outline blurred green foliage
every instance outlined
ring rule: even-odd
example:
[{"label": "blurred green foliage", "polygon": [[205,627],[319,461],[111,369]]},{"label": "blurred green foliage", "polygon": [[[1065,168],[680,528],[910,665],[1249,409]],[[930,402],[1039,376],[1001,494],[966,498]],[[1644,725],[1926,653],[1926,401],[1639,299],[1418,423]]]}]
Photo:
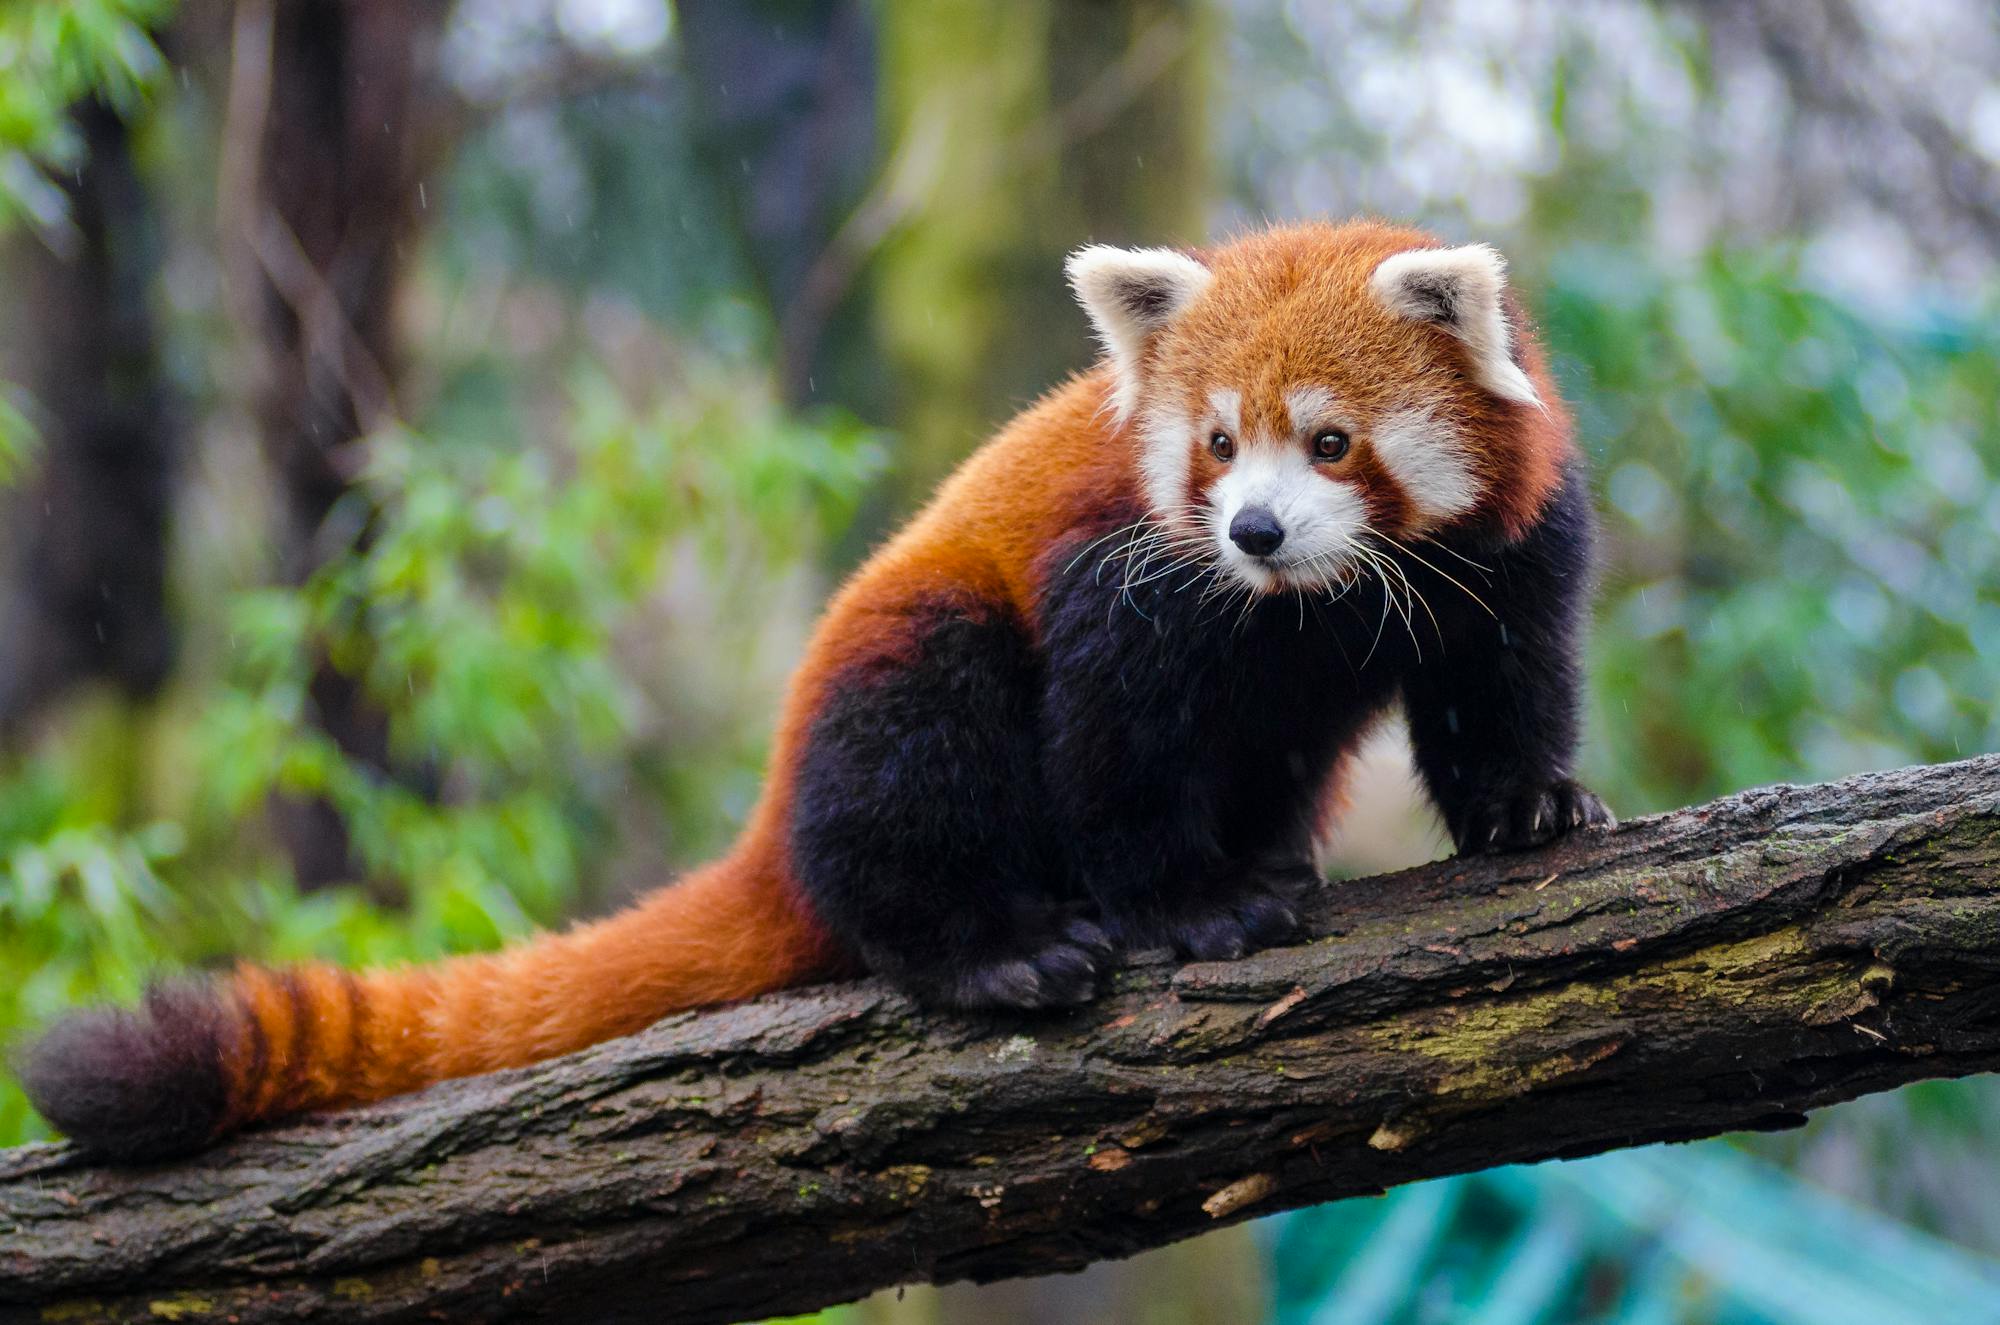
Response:
[{"label": "blurred green foliage", "polygon": [[[64,4],[0,3],[0,239],[25,224],[60,248],[69,218],[69,198],[51,175],[76,166],[83,146],[68,111],[76,100],[94,95],[125,111],[138,107],[167,69],[149,31],[171,11],[175,0],[69,0]],[[0,486],[12,481],[31,456],[36,436],[29,415],[10,387],[0,381]]]},{"label": "blurred green foliage", "polygon": [[1380,1322],[1581,1325],[1875,1325],[1889,1321],[1992,1319],[1969,1306],[2000,1301],[2000,1266],[1861,1209],[1813,1193],[1778,1170],[1719,1143],[1618,1152],[1586,1160],[1509,1168],[1402,1188],[1380,1198],[1336,1203],[1268,1225],[1276,1276],[1275,1325],[1376,1325]]},{"label": "blurred green foliage", "polygon": [[[592,893],[624,837],[609,808],[637,792],[678,828],[677,857],[715,850],[743,803],[726,804],[720,790],[754,783],[762,761],[771,695],[732,696],[681,672],[682,702],[709,714],[701,745],[662,767],[660,717],[648,694],[673,628],[650,619],[668,580],[690,574],[743,619],[698,641],[726,667],[743,666],[758,619],[748,604],[809,565],[846,521],[882,453],[868,432],[834,415],[806,423],[779,410],[760,378],[707,363],[661,404],[637,408],[600,371],[577,369],[561,444],[505,447],[398,431],[376,436],[352,498],[351,541],[300,587],[248,589],[229,604],[228,668],[179,697],[148,738],[184,771],[181,814],[126,829],[102,782],[136,758],[123,712],[97,724],[110,746],[36,758],[0,777],[0,971],[0,1039],[81,1001],[131,997],[154,971],[239,956],[383,963],[487,948],[608,898]],[[324,797],[341,815],[369,883],[301,897],[272,862],[261,819],[271,796]],[[344,754],[308,717],[308,688],[321,658],[360,684],[388,716],[394,753],[430,771],[431,795]],[[41,1134],[14,1085],[0,1079],[0,1145]]]},{"label": "blurred green foliage", "polygon": [[[393,432],[373,438],[368,468],[351,500],[370,509],[352,546],[295,590],[273,588],[242,595],[233,614],[234,687],[203,718],[203,784],[213,818],[234,825],[251,819],[271,792],[327,799],[340,814],[369,878],[411,881],[409,921],[455,950],[487,946],[557,920],[575,903],[614,834],[603,818],[623,779],[646,776],[645,702],[616,636],[674,556],[692,556],[728,590],[748,592],[810,555],[828,531],[842,526],[879,453],[860,430],[839,423],[813,427],[744,404],[743,383],[718,383],[635,414],[607,379],[586,369],[577,382],[567,453],[452,446]],[[309,717],[308,689],[321,652],[389,715],[392,752],[408,765],[433,765],[450,793],[437,798],[351,761]]]},{"label": "blurred green foliage", "polygon": [[28,416],[14,398],[13,388],[0,382],[0,488],[14,482],[34,456],[36,433]]},{"label": "blurred green foliage", "polygon": [[74,102],[94,95],[121,110],[134,109],[165,72],[166,65],[149,32],[173,9],[173,0],[69,0],[63,4],[15,3],[0,5],[0,232],[25,221],[45,231],[57,230],[67,221],[67,198],[49,174],[76,166],[83,146],[67,113]]},{"label": "blurred green foliage", "polygon": [[1611,571],[1600,604],[1591,678],[1597,708],[1590,774],[1624,812],[1664,809],[1752,785],[1953,758],[2000,746],[2000,493],[1987,434],[2000,414],[2000,334],[1993,319],[1904,312],[1873,317],[1804,286],[1782,252],[1717,252],[1672,273],[1630,251],[1582,245],[1562,251],[1537,299],[1588,443],[1597,455]]}]

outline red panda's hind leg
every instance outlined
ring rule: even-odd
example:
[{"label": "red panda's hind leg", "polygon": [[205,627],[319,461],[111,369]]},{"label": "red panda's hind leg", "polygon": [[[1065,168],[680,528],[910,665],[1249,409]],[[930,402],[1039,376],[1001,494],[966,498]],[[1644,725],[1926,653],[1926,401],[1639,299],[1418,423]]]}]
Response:
[{"label": "red panda's hind leg", "polygon": [[1300,909],[1307,892],[1322,879],[1311,859],[1302,855],[1292,859],[1260,861],[1231,872],[1231,876],[1202,891],[1145,931],[1128,936],[1129,946],[1165,945],[1185,958],[1201,961],[1235,960],[1252,952],[1281,944],[1295,936],[1301,924]]},{"label": "red panda's hind leg", "polygon": [[872,968],[931,1001],[951,1006],[1033,1008],[1074,1004],[1092,998],[1111,951],[1102,930],[1078,914],[1043,792],[1037,741],[1038,664],[1019,624],[1001,610],[940,604],[896,623],[912,635],[878,660],[836,679],[806,738],[793,785],[792,869],[815,915]]},{"label": "red panda's hind leg", "polygon": [[1071,917],[1052,933],[1045,932],[1042,942],[1019,955],[972,961],[959,971],[951,985],[930,991],[937,1002],[963,1009],[1030,1009],[1076,1005],[1090,1000],[1097,991],[1099,974],[1111,964],[1115,951],[1111,940],[1097,923],[1081,917]]}]

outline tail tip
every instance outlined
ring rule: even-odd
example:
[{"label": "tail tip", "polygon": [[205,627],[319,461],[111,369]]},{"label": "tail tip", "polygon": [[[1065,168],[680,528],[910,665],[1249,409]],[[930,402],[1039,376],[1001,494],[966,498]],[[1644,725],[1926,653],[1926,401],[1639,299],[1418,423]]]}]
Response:
[{"label": "tail tip", "polygon": [[201,1149],[223,1129],[230,1101],[223,1054],[229,1025],[215,993],[195,984],[168,984],[151,987],[138,1008],[90,1008],[67,1014],[22,1053],[16,1071],[32,1103],[42,1116],[83,1149],[111,1160],[130,1161],[165,1159]]}]

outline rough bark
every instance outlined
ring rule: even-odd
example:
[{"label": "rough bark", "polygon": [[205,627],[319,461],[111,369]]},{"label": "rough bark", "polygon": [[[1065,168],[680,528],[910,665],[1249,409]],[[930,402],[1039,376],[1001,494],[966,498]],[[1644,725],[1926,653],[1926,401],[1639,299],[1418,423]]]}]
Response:
[{"label": "rough bark", "polygon": [[1310,941],[1229,964],[1137,963],[1102,1000],[1069,1016],[976,1020],[927,1015],[878,983],[829,986],[666,1020],[646,1032],[542,1067],[450,1084],[405,1100],[245,1137],[192,1162],[136,1172],[99,1168],[48,1144],[0,1155],[0,1318],[387,1321],[434,1319],[740,1320],[805,1310],[903,1281],[997,1278],[1078,1268],[1249,1217],[1447,1173],[1798,1121],[1805,1110],[1910,1081],[1993,1069],[2000,1051],[2000,756],[1813,787],[1757,790],[1540,851],[1331,885],[1313,907]]}]

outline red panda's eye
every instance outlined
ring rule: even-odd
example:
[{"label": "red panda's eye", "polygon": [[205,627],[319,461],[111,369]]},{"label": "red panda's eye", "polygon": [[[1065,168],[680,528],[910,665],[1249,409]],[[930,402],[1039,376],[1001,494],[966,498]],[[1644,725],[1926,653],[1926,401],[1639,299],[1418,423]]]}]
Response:
[{"label": "red panda's eye", "polygon": [[1341,459],[1350,448],[1350,439],[1348,434],[1338,429],[1326,429],[1316,434],[1313,439],[1313,451],[1315,459],[1331,461]]},{"label": "red panda's eye", "polygon": [[1235,453],[1235,443],[1225,432],[1217,431],[1210,438],[1209,445],[1211,452],[1218,460],[1226,462],[1232,459]]}]

